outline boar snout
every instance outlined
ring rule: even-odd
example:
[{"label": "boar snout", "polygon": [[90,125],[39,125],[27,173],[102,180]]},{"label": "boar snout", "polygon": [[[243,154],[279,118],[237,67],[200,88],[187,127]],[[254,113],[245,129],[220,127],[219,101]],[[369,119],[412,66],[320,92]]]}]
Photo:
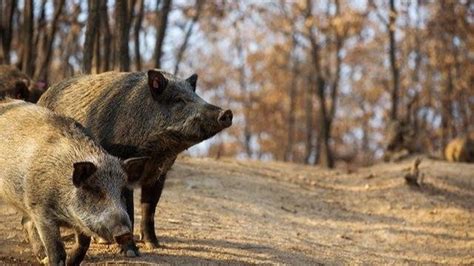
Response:
[{"label": "boar snout", "polygon": [[220,112],[217,119],[218,119],[218,123],[224,128],[230,127],[232,124],[233,114],[231,110],[224,110]]},{"label": "boar snout", "polygon": [[126,213],[117,213],[109,217],[109,221],[110,221],[107,226],[111,235],[109,235],[109,241],[113,241],[114,240],[119,244],[123,243],[125,240],[126,242],[129,237],[130,234],[133,239],[133,235],[131,229],[131,223]]}]

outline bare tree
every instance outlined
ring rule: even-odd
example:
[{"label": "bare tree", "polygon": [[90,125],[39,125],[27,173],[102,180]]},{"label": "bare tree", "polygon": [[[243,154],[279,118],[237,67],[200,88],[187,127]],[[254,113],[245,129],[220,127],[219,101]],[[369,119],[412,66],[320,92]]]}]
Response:
[{"label": "bare tree", "polygon": [[157,1],[156,10],[157,15],[159,19],[158,18],[157,33],[154,53],[155,67],[160,69],[161,65],[161,60],[163,52],[163,45],[166,32],[167,28],[168,19],[168,15],[171,9],[172,0],[164,0],[163,5],[161,9],[159,7],[161,1]]},{"label": "bare tree", "polygon": [[195,12],[186,32],[183,42],[179,49],[177,54],[175,68],[174,67],[174,72],[175,76],[179,71],[179,68],[184,54],[188,44],[190,38],[194,27],[197,22],[198,22],[201,11],[204,4],[204,0],[196,0],[195,8]]},{"label": "bare tree", "polygon": [[135,45],[134,49],[135,55],[135,61],[136,71],[140,71],[142,67],[141,59],[140,46],[140,32],[142,28],[142,24],[144,15],[144,0],[138,0],[137,4],[138,6],[138,13],[135,21],[134,28],[134,39]]},{"label": "bare tree", "polygon": [[250,115],[251,101],[249,93],[247,89],[247,85],[245,71],[245,56],[239,29],[236,22],[237,35],[236,38],[236,47],[237,57],[239,62],[238,71],[238,81],[240,93],[240,96],[242,100],[244,120],[243,141],[245,152],[248,158],[252,158],[253,153],[251,143],[252,137],[251,126],[250,128],[251,122],[249,121]]},{"label": "bare tree", "polygon": [[101,19],[101,27],[100,31],[103,33],[101,35],[103,36],[102,45],[101,45],[103,50],[102,52],[103,56],[102,63],[100,71],[103,72],[107,71],[111,69],[113,43],[112,36],[110,29],[108,12],[107,1],[107,0],[100,1],[100,9],[99,11]]},{"label": "bare tree", "polygon": [[394,0],[390,0],[390,4],[389,21],[387,25],[388,32],[389,36],[389,52],[390,62],[392,77],[392,86],[391,99],[392,105],[390,115],[391,120],[398,120],[398,108],[400,85],[400,78],[399,69],[396,58],[397,54],[397,49],[396,45],[395,34],[397,14],[397,9],[396,11]]},{"label": "bare tree", "polygon": [[33,76],[33,35],[34,23],[33,4],[33,0],[25,0],[23,12],[22,37],[23,43],[22,41],[21,62],[21,68],[23,72],[29,76]]},{"label": "bare tree", "polygon": [[11,1],[6,1],[0,6],[0,10],[2,14],[0,21],[0,33],[2,49],[2,53],[0,55],[0,63],[10,64],[10,53],[12,38],[13,18],[15,9],[17,5],[17,1],[13,0],[9,0]]},{"label": "bare tree", "polygon": [[294,142],[295,136],[295,119],[296,103],[297,87],[299,71],[299,64],[298,59],[295,53],[298,44],[295,34],[292,34],[292,53],[289,54],[292,60],[291,73],[292,73],[291,82],[288,88],[288,95],[290,104],[287,117],[288,128],[288,132],[287,145],[284,156],[284,161],[292,161],[293,149]]},{"label": "bare tree", "polygon": [[118,59],[119,67],[119,71],[130,71],[130,64],[129,49],[128,40],[130,28],[129,14],[128,9],[128,5],[127,0],[117,0],[116,3],[117,31],[118,29],[117,36],[117,41],[116,58]]},{"label": "bare tree", "polygon": [[91,73],[93,56],[94,54],[94,43],[96,43],[96,39],[99,39],[97,35],[98,31],[98,26],[100,26],[99,10],[101,1],[88,0],[88,11],[87,26],[85,36],[84,48],[83,71],[85,73]]},{"label": "bare tree", "polygon": [[310,164],[310,162],[313,150],[314,133],[313,122],[313,98],[314,92],[313,85],[314,83],[313,78],[311,73],[307,78],[306,90],[305,95],[305,112],[306,124],[305,128],[306,132],[305,137],[305,154],[304,163]]},{"label": "bare tree", "polygon": [[51,61],[53,49],[53,45],[57,30],[58,26],[59,19],[62,13],[63,8],[66,0],[59,0],[55,2],[55,9],[53,19],[50,25],[49,30],[44,37],[42,44],[42,56],[38,57],[41,58],[39,67],[36,68],[34,75],[34,80],[42,79],[44,80],[48,80],[48,74],[49,66]]},{"label": "bare tree", "polygon": [[[319,163],[324,166],[330,168],[334,167],[334,158],[330,143],[332,126],[335,116],[339,87],[340,71],[342,62],[341,53],[343,42],[343,37],[339,31],[333,30],[336,61],[335,59],[335,72],[331,75],[328,64],[324,69],[322,57],[322,47],[318,42],[315,31],[315,25],[308,25],[308,31],[307,35],[309,40],[314,72],[316,77],[316,92],[319,102],[319,115],[318,117],[320,133],[318,136],[318,145],[320,145],[319,156]],[[307,11],[306,15],[307,19],[312,19],[313,16],[312,11],[313,3],[311,0],[307,0]],[[338,0],[335,0],[336,16],[340,16],[340,5]],[[330,37],[324,45],[329,46]]]}]

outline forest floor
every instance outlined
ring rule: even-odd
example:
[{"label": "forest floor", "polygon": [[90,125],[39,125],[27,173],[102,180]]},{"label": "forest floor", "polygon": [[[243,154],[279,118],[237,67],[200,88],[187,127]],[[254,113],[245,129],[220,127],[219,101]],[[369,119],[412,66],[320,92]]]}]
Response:
[{"label": "forest floor", "polygon": [[[451,163],[424,159],[419,167],[425,178],[421,188],[412,188],[405,183],[404,176],[413,164],[413,160],[396,163],[384,163],[351,171],[343,169],[325,170],[315,167],[282,163],[267,163],[247,161],[180,158],[170,173],[156,216],[157,233],[162,247],[149,251],[139,241],[142,257],[128,259],[116,254],[119,248],[115,245],[92,244],[85,260],[87,264],[214,264],[373,264],[474,264],[474,164]],[[0,263],[35,263],[29,244],[24,241],[18,212],[0,202]],[[69,231],[64,231],[67,249],[71,247],[73,239]],[[139,222],[140,217],[136,208],[135,220]]]}]

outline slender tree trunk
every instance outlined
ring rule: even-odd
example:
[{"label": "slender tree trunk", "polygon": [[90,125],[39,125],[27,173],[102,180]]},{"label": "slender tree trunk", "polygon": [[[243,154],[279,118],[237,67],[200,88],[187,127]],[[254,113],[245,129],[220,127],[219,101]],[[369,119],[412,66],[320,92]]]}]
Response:
[{"label": "slender tree trunk", "polygon": [[22,60],[21,68],[23,72],[29,76],[33,76],[33,60],[32,56],[33,52],[33,35],[34,23],[33,4],[33,0],[25,0],[24,5],[23,19],[22,32]]},{"label": "slender tree trunk", "polygon": [[313,134],[314,130],[313,125],[313,83],[314,85],[313,79],[311,75],[309,75],[307,85],[306,84],[305,103],[306,130],[305,149],[305,153],[304,164],[310,164],[311,157],[313,149]]},{"label": "slender tree trunk", "polygon": [[58,0],[55,5],[55,10],[52,23],[51,23],[49,32],[46,36],[45,41],[44,54],[42,58],[43,59],[39,67],[35,70],[34,80],[41,79],[47,81],[48,79],[48,73],[51,60],[53,51],[53,45],[57,30],[58,26],[58,22],[62,12],[66,0]]},{"label": "slender tree trunk", "polygon": [[161,68],[161,60],[163,52],[163,45],[166,32],[167,29],[168,15],[171,9],[172,1],[173,0],[164,0],[163,2],[163,6],[159,12],[159,0],[157,3],[157,14],[158,18],[157,33],[154,53],[155,67],[157,68]]},{"label": "slender tree trunk", "polygon": [[127,0],[128,15],[127,18],[128,22],[130,26],[130,29],[133,22],[133,20],[135,16],[135,8],[137,0]]},{"label": "slender tree trunk", "polygon": [[0,63],[6,64],[10,64],[11,62],[10,54],[12,38],[13,18],[15,9],[17,5],[17,0],[8,0],[4,2],[6,3],[2,3],[0,11],[3,13],[0,21],[1,25],[1,31],[0,29],[1,37],[2,52],[0,55]]},{"label": "slender tree trunk", "polygon": [[449,139],[453,137],[453,132],[452,128],[453,126],[452,115],[453,111],[452,104],[453,99],[452,95],[453,91],[453,85],[452,72],[450,67],[448,67],[447,82],[442,101],[443,105],[442,110],[442,119],[441,123],[442,127],[442,147],[446,146],[449,140]]},{"label": "slender tree trunk", "polygon": [[45,29],[47,25],[46,16],[46,10],[47,0],[42,0],[41,3],[41,10],[38,17],[36,27],[36,33],[34,37],[34,45],[37,47],[41,46],[40,45],[40,41],[45,38],[44,37],[46,31]]},{"label": "slender tree trunk", "polygon": [[112,57],[111,59],[112,52],[112,48],[113,44],[112,35],[110,29],[109,22],[108,9],[107,0],[102,0],[104,1],[100,1],[100,11],[99,11],[101,19],[101,29],[103,37],[103,41],[102,45],[103,51],[102,50],[103,57],[102,61],[101,72],[105,72],[111,70]]},{"label": "slender tree trunk", "polygon": [[[336,57],[336,69],[333,81],[330,87],[331,89],[330,93],[331,107],[328,111],[327,98],[325,94],[325,90],[327,86],[326,82],[322,76],[321,72],[319,70],[318,79],[318,89],[317,93],[320,103],[320,120],[319,118],[321,132],[320,160],[321,165],[329,168],[333,168],[335,163],[334,160],[334,156],[330,145],[330,141],[332,137],[332,126],[336,113],[336,109],[338,97],[340,75],[342,60],[341,52],[343,44],[343,39],[339,32],[335,32],[335,43],[336,49],[335,53]],[[339,1],[335,0],[336,10],[336,16],[340,16],[340,8]],[[320,51],[316,49],[314,59],[320,59],[319,55]],[[315,69],[320,69],[320,63],[316,63]],[[312,46],[317,49],[317,46]]]},{"label": "slender tree trunk", "polygon": [[96,31],[96,35],[94,39],[95,43],[94,44],[94,72],[97,74],[101,72],[101,62],[102,58],[101,53],[101,40],[102,38],[100,29],[101,27],[101,21],[99,18],[99,20]]},{"label": "slender tree trunk", "polygon": [[391,108],[390,117],[394,121],[398,119],[399,92],[400,88],[399,68],[398,66],[396,57],[397,51],[395,36],[396,23],[397,15],[397,11],[395,7],[395,0],[390,0],[390,8],[388,28],[389,40],[389,55],[391,68],[392,78],[391,104],[392,104]]},{"label": "slender tree trunk", "polygon": [[321,145],[319,161],[322,166],[330,168],[334,168],[334,162],[332,152],[330,145],[332,119],[329,117],[325,95],[326,83],[322,77],[318,76],[317,81],[317,95],[320,103],[319,114],[320,142],[321,140],[320,146]]},{"label": "slender tree trunk", "polygon": [[183,42],[178,51],[176,62],[174,70],[174,74],[176,75],[178,74],[180,65],[184,54],[188,44],[190,38],[194,27],[197,22],[198,22],[199,18],[204,2],[204,0],[196,0],[196,4],[195,8],[196,10],[194,15],[192,21],[191,21],[184,38]]},{"label": "slender tree trunk", "polygon": [[135,55],[135,62],[136,70],[139,71],[142,69],[141,57],[140,48],[140,32],[142,27],[142,23],[144,15],[144,0],[139,0],[138,3],[139,8],[138,13],[138,15],[135,22],[134,31],[134,39],[135,45],[134,49]]},{"label": "slender tree trunk", "polygon": [[[320,147],[319,154],[319,161],[321,165],[330,168],[334,167],[334,162],[332,152],[330,146],[331,131],[332,119],[331,115],[335,110],[335,105],[337,94],[337,88],[333,87],[331,93],[333,107],[329,111],[328,109],[325,91],[328,84],[325,78],[321,64],[321,45],[317,42],[312,24],[308,28],[308,34],[311,47],[311,53],[314,69],[314,73],[316,77],[316,92],[320,105],[318,118],[320,131],[319,138],[319,143]],[[312,0],[307,0],[307,9],[306,18],[312,18]],[[338,78],[337,75],[333,86],[337,84]]]},{"label": "slender tree trunk", "polygon": [[130,23],[129,19],[128,10],[127,0],[116,0],[116,7],[117,27],[118,31],[117,36],[117,44],[116,57],[119,61],[119,71],[130,71],[130,60],[129,53],[128,40],[130,28]]},{"label": "slender tree trunk", "polygon": [[239,64],[238,71],[239,75],[238,76],[239,84],[240,96],[242,100],[244,120],[244,128],[243,132],[244,144],[244,148],[248,158],[252,158],[253,154],[253,151],[251,146],[252,134],[249,121],[250,115],[251,100],[247,88],[245,73],[245,57],[241,39],[240,38],[240,34],[239,29],[237,29],[238,33],[236,42],[237,54],[240,65]]},{"label": "slender tree trunk", "polygon": [[92,0],[88,0],[88,14],[84,46],[83,72],[87,74],[91,73],[94,51],[94,45],[97,35],[97,27],[100,26],[100,21],[98,12],[100,3],[100,1]]},{"label": "slender tree trunk", "polygon": [[[294,56],[289,55],[293,58],[291,83],[288,88],[288,95],[290,103],[288,113],[288,127],[287,146],[285,150],[284,159],[286,161],[293,161],[293,150],[295,131],[295,112],[296,102],[297,86],[299,70],[298,59]],[[295,51],[297,45],[297,41],[295,36],[293,34],[292,39],[292,51]]]}]

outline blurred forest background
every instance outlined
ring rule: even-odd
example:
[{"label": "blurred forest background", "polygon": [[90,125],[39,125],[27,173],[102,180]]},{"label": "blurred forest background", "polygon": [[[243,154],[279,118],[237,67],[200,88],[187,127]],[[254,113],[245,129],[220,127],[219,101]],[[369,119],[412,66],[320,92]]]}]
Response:
[{"label": "blurred forest background", "polygon": [[96,1],[58,0],[0,0],[0,35],[1,41],[0,64],[14,64],[35,81],[44,81],[50,84],[81,73],[99,73],[112,70],[135,71],[159,68],[186,78],[193,73],[199,74],[198,93],[213,103],[234,110],[234,126],[190,152],[202,155],[288,161],[332,167],[340,163],[367,165],[382,158],[386,150],[393,121],[408,129],[399,134],[406,138],[410,151],[438,154],[450,139],[474,131],[474,2],[467,0],[428,1],[424,0],[305,0],[281,1],[254,0],[236,1],[214,0],[109,0]]}]

